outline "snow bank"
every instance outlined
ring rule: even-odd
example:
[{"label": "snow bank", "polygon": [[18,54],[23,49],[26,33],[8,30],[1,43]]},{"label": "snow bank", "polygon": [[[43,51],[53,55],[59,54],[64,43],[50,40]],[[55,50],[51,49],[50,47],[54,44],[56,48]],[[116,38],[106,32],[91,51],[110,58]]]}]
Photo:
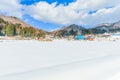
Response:
[{"label": "snow bank", "polygon": [[0,42],[0,80],[120,80],[120,51],[119,53],[120,46],[120,42],[84,42],[76,41],[62,41],[46,42],[42,42],[36,41],[30,40],[32,41],[6,41]]}]

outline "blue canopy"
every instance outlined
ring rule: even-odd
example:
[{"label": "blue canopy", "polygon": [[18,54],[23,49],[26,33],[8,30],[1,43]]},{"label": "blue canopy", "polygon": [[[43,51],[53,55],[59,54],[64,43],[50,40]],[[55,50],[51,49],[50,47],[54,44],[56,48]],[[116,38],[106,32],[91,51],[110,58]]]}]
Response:
[{"label": "blue canopy", "polygon": [[79,35],[75,37],[75,40],[84,40],[85,38],[85,36],[83,35]]}]

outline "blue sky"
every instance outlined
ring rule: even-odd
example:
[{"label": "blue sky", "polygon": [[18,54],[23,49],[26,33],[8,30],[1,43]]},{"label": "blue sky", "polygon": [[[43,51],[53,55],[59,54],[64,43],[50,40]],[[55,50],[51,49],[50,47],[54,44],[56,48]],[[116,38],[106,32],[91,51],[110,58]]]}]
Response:
[{"label": "blue sky", "polygon": [[31,5],[41,1],[45,1],[49,3],[50,4],[54,3],[52,2],[57,2],[57,5],[62,4],[68,5],[70,3],[76,1],[74,0],[21,0],[20,3],[26,5]]},{"label": "blue sky", "polygon": [[27,15],[23,15],[22,20],[27,23],[39,29],[46,30],[47,31],[51,31],[58,28],[62,26],[62,25],[55,24],[47,22],[45,22],[38,20],[35,19],[29,15],[25,14]]},{"label": "blue sky", "polygon": [[9,0],[11,1],[5,0],[0,0],[0,14],[3,14],[9,16],[13,16],[17,17],[22,20],[34,27],[48,31],[52,31],[53,30],[61,28],[59,27],[67,26],[73,24],[82,25],[83,27],[87,27],[87,28],[96,26],[97,24],[106,23],[111,23],[116,22],[120,20],[120,14],[119,16],[120,10],[120,0],[110,0],[112,1],[106,0]]},{"label": "blue sky", "polygon": [[[31,25],[37,28],[42,29],[47,31],[51,31],[60,27],[62,27],[62,25],[58,24],[51,23],[47,22],[45,22],[38,20],[35,19],[29,15],[25,15],[27,14],[23,15],[23,16],[22,20]],[[25,5],[30,5],[35,4],[41,1],[44,1],[50,4],[53,4],[51,3],[57,2],[57,6],[61,4],[65,5],[66,6],[70,3],[76,1],[74,0],[21,0],[20,3],[20,4]]]}]

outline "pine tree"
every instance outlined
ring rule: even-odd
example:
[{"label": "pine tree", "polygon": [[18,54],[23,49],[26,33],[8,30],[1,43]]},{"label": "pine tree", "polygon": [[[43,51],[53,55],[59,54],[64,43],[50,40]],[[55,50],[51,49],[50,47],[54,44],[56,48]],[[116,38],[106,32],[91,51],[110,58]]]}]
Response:
[{"label": "pine tree", "polygon": [[9,24],[6,28],[6,35],[9,36],[14,36],[16,32],[15,31],[15,27],[12,23],[10,26]]}]

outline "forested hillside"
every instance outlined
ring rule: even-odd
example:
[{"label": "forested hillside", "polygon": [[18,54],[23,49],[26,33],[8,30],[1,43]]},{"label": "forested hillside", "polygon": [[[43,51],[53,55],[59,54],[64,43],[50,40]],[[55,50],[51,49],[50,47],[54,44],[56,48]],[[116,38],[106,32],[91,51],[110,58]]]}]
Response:
[{"label": "forested hillside", "polygon": [[30,26],[28,27],[29,26],[24,26],[18,23],[14,23],[14,24],[11,22],[6,21],[1,18],[0,19],[0,35],[3,36],[19,36],[24,37],[28,38],[26,37],[33,38],[38,38],[39,39],[41,37],[45,37],[45,31],[34,28]]}]

